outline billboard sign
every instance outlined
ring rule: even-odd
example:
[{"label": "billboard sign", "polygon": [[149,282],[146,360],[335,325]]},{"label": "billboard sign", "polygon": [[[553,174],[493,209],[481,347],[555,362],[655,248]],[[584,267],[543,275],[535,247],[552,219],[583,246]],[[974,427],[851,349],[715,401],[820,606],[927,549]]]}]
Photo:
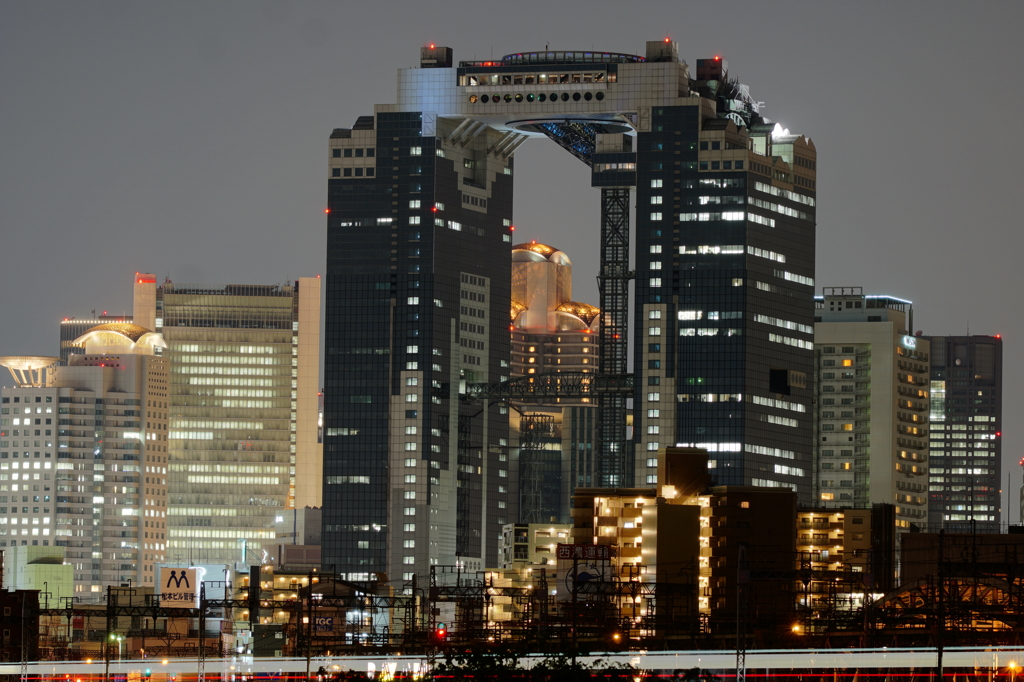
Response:
[{"label": "billboard sign", "polygon": [[176,568],[161,567],[159,578],[159,588],[161,605],[166,607],[179,608],[198,608],[198,603],[200,588],[200,577],[196,568],[174,567]]},{"label": "billboard sign", "polygon": [[563,560],[579,559],[594,560],[606,560],[612,558],[611,546],[604,545],[562,544],[558,544],[556,550],[558,559]]},{"label": "billboard sign", "polygon": [[314,632],[333,632],[334,626],[334,617],[314,617]]}]

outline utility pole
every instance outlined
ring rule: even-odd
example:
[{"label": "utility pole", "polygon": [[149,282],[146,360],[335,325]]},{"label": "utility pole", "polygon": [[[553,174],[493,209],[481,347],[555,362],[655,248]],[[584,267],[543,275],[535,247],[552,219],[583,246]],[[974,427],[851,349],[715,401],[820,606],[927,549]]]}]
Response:
[{"label": "utility pole", "polygon": [[578,555],[574,547],[573,558],[572,585],[571,599],[572,607],[572,670],[576,671],[577,653],[577,644],[578,602],[577,598],[578,580]]},{"label": "utility pole", "polygon": [[205,584],[201,582],[199,596],[199,628],[198,667],[197,671],[198,675],[198,682],[205,682],[205,654],[206,614],[206,599]]},{"label": "utility pole", "polygon": [[[409,633],[403,633],[406,641],[414,642],[418,630],[417,623],[417,574],[413,573],[411,584],[412,590],[412,597],[410,609],[411,615],[408,627]],[[390,645],[390,641],[387,643]]]},{"label": "utility pole", "polygon": [[24,589],[21,593],[21,635],[20,639],[21,649],[21,667],[20,674],[22,682],[28,681],[28,658],[26,650],[25,623],[27,615],[25,605],[27,595]]},{"label": "utility pole", "polygon": [[[312,569],[308,575],[307,586],[307,611],[308,615],[306,616],[307,624],[305,641],[306,657],[306,673],[305,678],[308,682],[310,675],[312,636],[314,624],[313,611],[313,589],[314,577]],[[297,627],[301,629],[303,619],[301,617],[297,623]],[[302,607],[302,600],[300,600],[300,610]]]},{"label": "utility pole", "polygon": [[743,573],[742,568],[745,556],[745,547],[741,545],[737,549],[737,578],[736,601],[736,682],[746,682],[746,674],[745,663],[746,653],[745,630],[745,621],[743,617],[741,595],[742,597]]},{"label": "utility pole", "polygon": [[942,682],[944,672],[943,667],[943,637],[945,622],[945,613],[943,593],[944,589],[944,573],[943,568],[945,536],[945,528],[939,530],[937,584],[936,588],[937,616],[936,638],[937,656],[937,682]]},{"label": "utility pole", "polygon": [[106,635],[104,638],[104,651],[105,669],[104,678],[105,682],[110,682],[110,644],[113,633],[112,619],[114,610],[112,585],[108,585],[107,590],[106,617]]}]

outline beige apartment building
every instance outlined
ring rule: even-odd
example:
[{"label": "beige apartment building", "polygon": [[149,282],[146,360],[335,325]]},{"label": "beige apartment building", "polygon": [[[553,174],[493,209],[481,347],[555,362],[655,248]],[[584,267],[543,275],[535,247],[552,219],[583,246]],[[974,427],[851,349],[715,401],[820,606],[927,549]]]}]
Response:
[{"label": "beige apartment building", "polygon": [[912,334],[912,302],[891,297],[864,295],[860,287],[826,288],[824,296],[816,299],[815,340],[814,487],[815,504],[825,507],[849,507],[883,503],[896,505],[895,525],[901,532],[926,522],[928,506],[929,340]]}]

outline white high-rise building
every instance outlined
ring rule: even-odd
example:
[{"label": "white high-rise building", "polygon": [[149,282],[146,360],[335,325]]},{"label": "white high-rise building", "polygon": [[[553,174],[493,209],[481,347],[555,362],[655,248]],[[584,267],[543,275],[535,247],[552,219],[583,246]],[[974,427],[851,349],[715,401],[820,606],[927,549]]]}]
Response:
[{"label": "white high-rise building", "polygon": [[84,354],[70,356],[70,365],[56,369],[56,357],[4,357],[0,362],[10,370],[16,386],[3,390],[0,420],[0,546],[65,546],[67,562],[74,567],[74,592],[102,592],[105,586],[130,581],[139,586],[154,585],[154,565],[164,559],[166,547],[167,473],[168,360],[154,353],[165,344],[159,335],[137,325],[120,322],[95,326],[74,341],[85,346]]}]

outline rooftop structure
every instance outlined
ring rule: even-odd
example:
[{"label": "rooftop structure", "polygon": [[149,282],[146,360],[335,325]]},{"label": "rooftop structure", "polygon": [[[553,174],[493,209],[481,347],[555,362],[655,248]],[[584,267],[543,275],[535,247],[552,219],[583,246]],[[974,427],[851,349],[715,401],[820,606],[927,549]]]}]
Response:
[{"label": "rooftop structure", "polygon": [[60,357],[46,356],[5,356],[0,358],[0,365],[7,367],[18,387],[44,387],[52,384],[55,367],[60,361]]},{"label": "rooftop structure", "polygon": [[[117,322],[132,323],[132,315],[119,315],[109,314],[106,310],[99,314],[94,310],[89,317],[82,318],[74,317],[68,317],[63,319],[60,324],[60,348],[59,353],[61,366],[67,366],[71,355],[84,353],[84,347],[75,341],[88,330],[100,325]],[[155,329],[154,321],[140,321],[141,326],[147,329]]]}]

